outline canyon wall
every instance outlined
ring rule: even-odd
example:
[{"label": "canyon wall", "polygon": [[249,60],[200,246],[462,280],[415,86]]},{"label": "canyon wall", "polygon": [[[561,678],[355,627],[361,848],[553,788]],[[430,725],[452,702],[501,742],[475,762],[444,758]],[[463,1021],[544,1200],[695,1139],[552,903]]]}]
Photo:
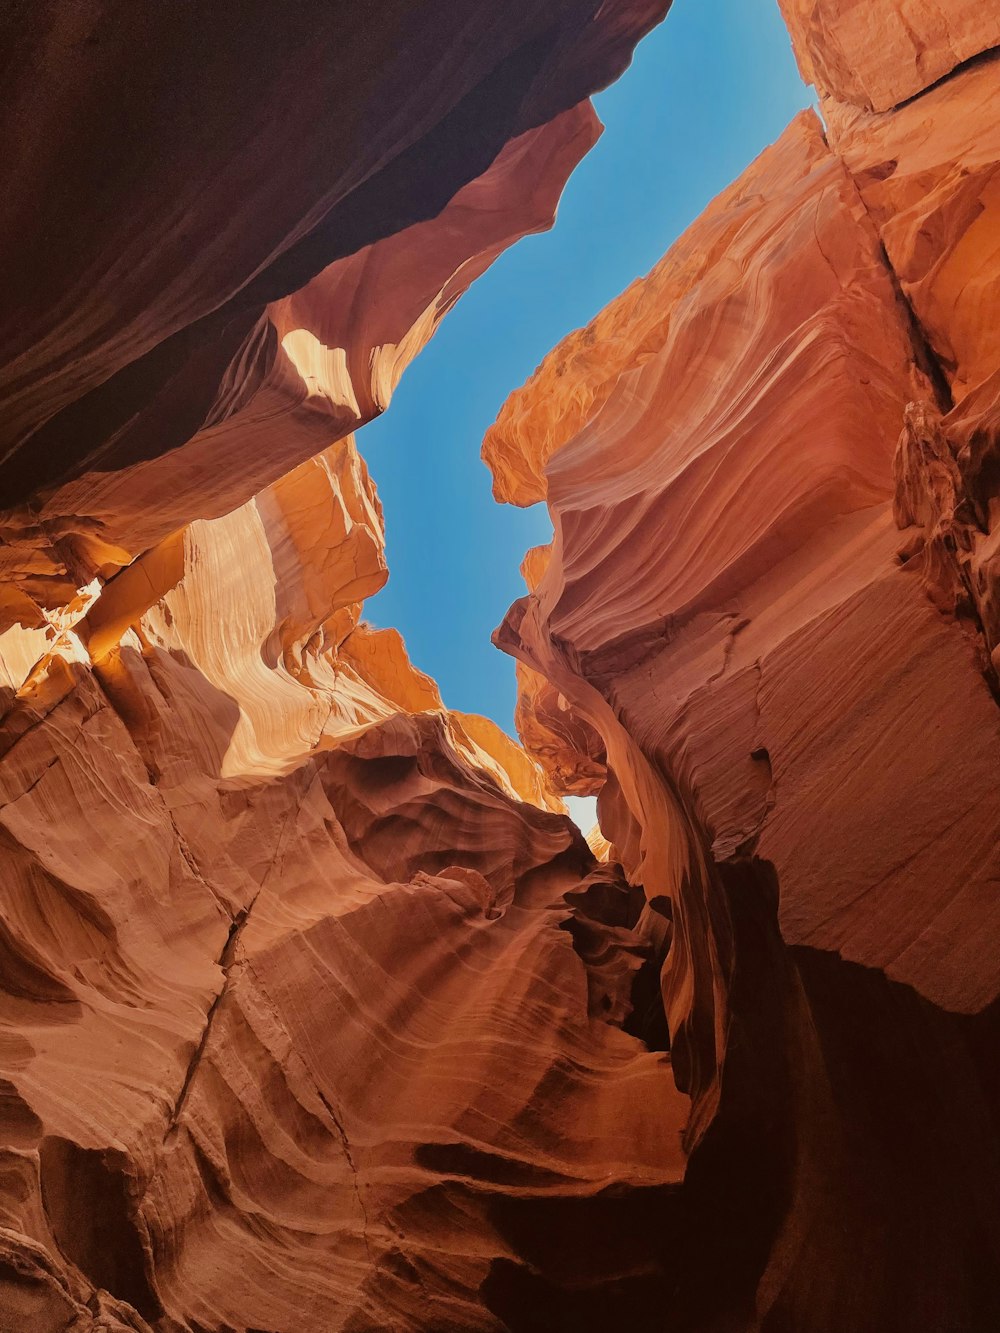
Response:
[{"label": "canyon wall", "polygon": [[366,625],[362,603],[386,581],[381,509],[352,433],[385,408],[401,373],[469,283],[521,234],[550,225],[565,178],[601,130],[586,95],[615,77],[667,3],[382,4],[376,13],[328,3],[183,6],[95,3],[15,7],[3,16],[5,164],[0,669],[1,1328],[7,1333],[500,1329],[526,1311],[611,1320],[618,1308],[653,1309],[664,1284],[665,1217],[684,1170],[678,1134],[687,1110],[664,1057],[628,1030],[634,977],[653,961],[635,929],[642,899],[616,866],[598,862],[535,763],[488,719],[447,712],[434,683],[409,664],[399,634]]},{"label": "canyon wall", "polygon": [[[587,1238],[595,1287],[619,1279],[625,1261],[587,1235],[631,1198],[652,1217],[683,1171],[679,1144],[659,1127],[684,1118],[665,1061],[623,1030],[632,978],[646,951],[632,931],[639,907],[617,867],[600,866],[525,758],[491,723],[446,713],[432,682],[408,665],[398,634],[358,624],[356,598],[382,571],[378,504],[352,446],[342,443],[305,468],[320,526],[309,529],[297,473],[224,519],[193,524],[183,535],[168,589],[104,654],[80,652],[84,627],[49,652],[6,717],[7,748],[0,765],[5,886],[3,1328],[49,1329],[498,1328],[497,1310],[517,1297],[519,1275],[560,1209]],[[649,1283],[659,1270],[653,1245],[644,1263],[627,1254],[626,1285]],[[132,576],[156,583],[161,570],[134,566],[107,587],[109,597]],[[559,1253],[540,1259],[556,1291],[564,1280]]]},{"label": "canyon wall", "polygon": [[657,944],[674,1075],[693,1101],[686,1139],[687,1268],[663,1328],[981,1332],[1000,1321],[994,1274],[1000,1261],[1000,1090],[994,1077],[1000,990],[1000,881],[998,535],[1000,196],[1000,70],[993,5],[784,4],[800,66],[821,93],[821,116],[807,111],[687,231],[652,271],[556,348],[504,408],[483,444],[498,499],[524,505],[546,498],[556,531],[550,551],[531,553],[528,592],[494,636],[519,662],[521,736],[560,789],[598,792],[601,827],[615,859],[648,899],[638,930]]},{"label": "canyon wall", "polygon": [[[0,324],[0,1330],[5,1333],[314,1333],[674,1330],[690,1333],[982,1333],[1000,1323],[998,1007],[998,540],[1000,133],[996,13],[961,0],[783,0],[798,62],[822,99],[708,209],[649,275],[556,349],[506,406],[484,445],[499,500],[549,503],[556,537],[524,559],[528,590],[495,636],[518,659],[520,747],[485,718],[450,712],[393,630],[370,627],[363,604],[387,578],[381,509],[356,441],[461,293],[518,237],[551,224],[563,182],[601,130],[587,96],[617,76],[669,0],[349,5],[302,0],[191,7],[49,0],[2,15],[5,307]],[[559,796],[599,793],[601,832],[584,841]]]}]

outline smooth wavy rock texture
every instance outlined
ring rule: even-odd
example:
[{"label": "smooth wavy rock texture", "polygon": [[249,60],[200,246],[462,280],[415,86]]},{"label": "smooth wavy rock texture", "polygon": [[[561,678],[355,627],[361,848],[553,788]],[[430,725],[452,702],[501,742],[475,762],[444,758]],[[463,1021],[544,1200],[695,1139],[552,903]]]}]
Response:
[{"label": "smooth wavy rock texture", "polygon": [[[512,608],[495,641],[519,660],[521,739],[551,773],[575,770],[539,725],[563,710],[590,729],[577,754],[580,769],[600,753],[608,770],[597,808],[610,852],[648,899],[640,927],[657,940],[673,1071],[693,1100],[684,1215],[704,1219],[667,1328],[981,1331],[1000,1318],[990,1273],[1000,1257],[996,1139],[1000,1102],[990,1051],[1000,1032],[1000,839],[996,495],[1000,348],[994,335],[999,256],[991,190],[997,177],[997,63],[986,57],[897,111],[877,116],[826,100],[832,149],[816,116],[806,112],[693,225],[651,272],[555,349],[503,407],[483,446],[498,498],[524,504],[546,497],[556,532],[547,564],[526,567],[529,595]],[[892,57],[866,36],[865,49],[895,78]],[[878,5],[857,9],[857,23],[876,21]]]},{"label": "smooth wavy rock texture", "polygon": [[[3,17],[6,89],[2,131],[9,189],[1,243],[11,282],[5,308],[2,482],[10,499],[87,471],[117,469],[180,443],[202,424],[232,357],[257,338],[263,307],[298,290],[335,260],[438,214],[461,187],[484,173],[507,142],[568,110],[622,70],[637,39],[665,12],[662,0],[605,5],[587,0],[497,8],[466,0],[438,4],[388,0],[362,21],[352,5],[304,0],[279,6],[260,0],[237,6],[238,24],[221,10],[200,8],[185,14],[146,0],[124,8],[86,0],[79,5],[12,6]],[[135,419],[155,398],[160,418],[170,406],[182,414],[150,438]]]},{"label": "smooth wavy rock texture", "polygon": [[0,340],[0,563],[5,585],[0,624],[24,623],[33,601],[37,628],[97,575],[104,579],[189,521],[221,516],[383,409],[403,368],[467,284],[519,235],[550,225],[561,185],[600,130],[586,95],[620,74],[637,39],[662,16],[670,0],[562,0],[554,6],[494,9],[471,0],[438,4],[391,0],[360,21],[354,6],[308,0],[286,5],[254,0],[230,24],[221,11],[186,14],[147,0],[125,8],[87,0],[73,5],[12,6],[0,21],[6,64],[0,131],[8,189],[0,226],[6,296]]},{"label": "smooth wavy rock texture", "polygon": [[485,174],[462,189],[436,218],[405,229],[328,266],[301,290],[266,307],[249,338],[226,367],[219,367],[211,399],[182,401],[190,386],[181,385],[169,402],[159,392],[127,428],[146,459],[110,472],[104,464],[25,509],[14,509],[0,520],[0,554],[9,588],[49,609],[67,598],[67,587],[107,577],[193,519],[221,516],[284,473],[379,414],[387,406],[398,377],[466,287],[507,246],[527,232],[551,225],[559,192],[572,167],[595,140],[600,127],[588,102],[508,144]]},{"label": "smooth wavy rock texture", "polygon": [[4,860],[5,1231],[0,1300],[4,1329],[495,1329],[517,1325],[525,1305],[606,1318],[623,1301],[651,1310],[668,1283],[663,1238],[684,1163],[678,1138],[688,1109],[665,1057],[630,1031],[635,981],[651,950],[636,928],[641,900],[616,866],[599,864],[530,759],[487,720],[445,712],[434,683],[409,665],[399,635],[360,622],[361,600],[385,579],[381,513],[364,466],[347,438],[223,519],[196,522],[118,576],[18,689],[2,726],[0,829]]},{"label": "smooth wavy rock texture", "polygon": [[87,3],[13,8],[4,15],[5,262],[0,669],[0,1050],[0,1327],[7,1333],[229,1333],[487,1329],[646,1319],[666,1300],[688,1100],[635,1020],[637,994],[656,1013],[651,943],[637,927],[643,899],[614,864],[597,860],[535,762],[488,719],[446,711],[435,684],[409,663],[400,635],[365,623],[362,604],[386,579],[381,509],[352,432],[386,407],[400,375],[471,281],[520,235],[550,225],[564,180],[600,130],[586,96],[616,76],[666,0],[493,8],[472,0],[440,5],[243,4],[223,10]]},{"label": "smooth wavy rock texture", "polygon": [[[498,500],[549,503],[555,539],[525,556],[527,590],[495,636],[517,660],[519,746],[485,717],[450,712],[395,630],[370,626],[363,605],[387,579],[382,510],[355,438],[467,286],[517,237],[550,225],[565,178],[600,130],[586,97],[618,75],[668,0],[342,4],[303,0],[201,6],[44,0],[0,16],[4,57],[0,504],[0,1333],[982,1333],[999,1326],[1000,787],[1000,414],[997,27],[993,8],[957,0],[785,0],[793,44],[821,97],[683,235],[653,270],[562,343],[509,399],[484,444]],[[600,826],[585,838],[564,812],[563,794],[599,794]]]}]

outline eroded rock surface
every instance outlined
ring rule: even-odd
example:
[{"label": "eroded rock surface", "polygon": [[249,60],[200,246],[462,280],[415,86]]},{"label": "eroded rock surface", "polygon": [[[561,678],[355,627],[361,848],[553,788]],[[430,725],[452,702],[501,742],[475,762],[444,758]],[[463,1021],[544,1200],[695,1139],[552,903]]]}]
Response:
[{"label": "eroded rock surface", "polygon": [[[4,18],[5,263],[0,484],[0,1326],[3,1333],[562,1333],[982,1333],[1000,1324],[1000,1091],[994,1070],[1000,1007],[1000,525],[1000,357],[995,336],[1000,227],[997,26],[991,6],[906,0],[784,2],[796,56],[822,98],[713,203],[651,272],[558,347],[504,407],[484,446],[499,500],[549,503],[556,536],[524,560],[528,590],[496,635],[518,662],[520,747],[485,718],[451,712],[394,632],[367,624],[363,604],[386,580],[381,508],[355,439],[459,296],[507,244],[550,223],[564,179],[600,131],[586,95],[618,74],[666,0],[503,5],[240,4],[238,12],[92,1],[13,8]],[[599,794],[600,829],[586,840],[564,814],[562,794]]]},{"label": "eroded rock surface", "polygon": [[5,22],[8,304],[5,309],[0,762],[0,1051],[0,1326],[5,1333],[500,1330],[528,1317],[613,1321],[622,1302],[647,1318],[665,1293],[687,1100],[670,1077],[669,1057],[630,1027],[637,977],[652,964],[636,894],[616,865],[598,862],[535,762],[486,718],[447,712],[434,683],[410,664],[398,633],[366,624],[362,605],[386,580],[381,509],[352,433],[386,407],[401,373],[468,285],[517,237],[550,224],[566,176],[600,131],[586,94],[615,77],[666,3],[567,3],[553,7],[413,6],[249,5],[234,16],[151,5],[15,8]]},{"label": "eroded rock surface", "polygon": [[[991,1060],[1000,994],[1000,802],[998,795],[996,452],[1000,346],[995,339],[999,69],[991,56],[957,67],[995,41],[988,14],[949,5],[952,35],[915,85],[910,59],[871,35],[906,6],[788,6],[801,61],[821,86],[829,132],[808,112],[697,220],[654,270],[558,347],[505,405],[483,446],[498,498],[524,504],[547,498],[556,534],[545,569],[527,568],[530,595],[514,606],[495,639],[519,660],[521,738],[551,772],[574,773],[540,727],[561,709],[591,729],[577,747],[580,770],[602,754],[608,770],[598,807],[611,854],[647,896],[644,929],[660,919],[661,985],[677,1081],[693,1098],[684,1209],[697,1219],[672,1317],[683,1328],[982,1330],[999,1317],[990,1272],[998,1261],[998,1099]],[[877,95],[834,77],[850,38],[881,73]],[[856,104],[891,105],[928,88],[900,109],[875,115]]]},{"label": "eroded rock surface", "polygon": [[876,0],[862,4],[852,0],[779,0],[803,78],[820,92],[862,108],[881,112],[915,97],[971,59],[1000,45],[1000,16],[994,6],[973,0]]},{"label": "eroded rock surface", "polygon": [[[360,623],[361,598],[383,581],[381,513],[366,473],[347,439],[223,519],[199,522],[122,573],[27,677],[5,717],[0,824],[4,860],[5,1238],[12,1280],[3,1327],[100,1327],[102,1301],[130,1328],[493,1329],[535,1289],[559,1310],[662,1290],[666,1277],[658,1231],[641,1241],[648,1219],[668,1214],[684,1166],[678,1138],[688,1100],[675,1088],[667,1058],[624,1029],[649,945],[636,929],[641,902],[616,866],[599,865],[528,757],[487,720],[447,713],[432,682],[409,665],[399,635]],[[553,1217],[579,1233],[586,1265],[549,1245]],[[627,1252],[598,1242],[605,1225],[627,1229]]]}]

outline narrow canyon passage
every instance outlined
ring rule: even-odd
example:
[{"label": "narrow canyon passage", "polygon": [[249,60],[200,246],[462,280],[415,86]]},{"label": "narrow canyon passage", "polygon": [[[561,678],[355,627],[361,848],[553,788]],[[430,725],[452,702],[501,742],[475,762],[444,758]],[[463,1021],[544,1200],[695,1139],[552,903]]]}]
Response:
[{"label": "narrow canyon passage", "polygon": [[[0,357],[0,1333],[986,1333],[1000,1326],[1000,786],[1000,341],[1000,6],[992,0],[780,0],[798,69],[817,97],[685,229],[651,268],[554,345],[530,349],[481,445],[497,502],[546,508],[553,539],[523,555],[525,587],[492,635],[517,671],[516,743],[494,717],[458,710],[371,602],[387,582],[385,513],[365,460],[370,436],[382,479],[402,449],[389,400],[445,316],[503,279],[502,252],[552,224],[563,188],[601,133],[590,98],[623,76],[638,42],[670,43],[669,0],[565,0],[543,5],[460,0],[164,6],[151,0],[49,0],[2,16],[5,305]],[[563,797],[597,798],[600,827],[584,837]],[[483,521],[479,562],[500,560]]]}]

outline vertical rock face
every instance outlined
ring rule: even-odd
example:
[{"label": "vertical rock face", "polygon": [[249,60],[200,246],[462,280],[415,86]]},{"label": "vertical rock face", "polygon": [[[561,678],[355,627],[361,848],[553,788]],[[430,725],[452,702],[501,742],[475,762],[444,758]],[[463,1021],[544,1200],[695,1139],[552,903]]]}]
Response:
[{"label": "vertical rock face", "polygon": [[[1,240],[11,282],[2,344],[5,367],[3,485],[10,498],[91,471],[116,469],[175,447],[212,416],[220,378],[238,354],[266,373],[276,351],[260,322],[266,305],[294,293],[335,260],[438,214],[461,187],[483,174],[509,141],[552,120],[622,71],[634,43],[667,7],[652,0],[604,6],[592,0],[562,0],[542,11],[529,3],[494,11],[474,0],[434,4],[389,0],[362,23],[353,5],[302,0],[281,7],[264,0],[184,15],[149,2],[131,6],[87,0],[69,10],[57,3],[12,7],[4,17],[5,101],[2,127],[10,189]],[[162,422],[155,436],[141,418],[144,410]]]},{"label": "vertical rock face", "polygon": [[[128,424],[115,432],[115,453],[106,453],[79,477],[44,492],[0,516],[1,549],[7,588],[7,623],[28,597],[46,611],[64,603],[74,587],[110,574],[193,519],[218,517],[383,410],[404,367],[432,335],[437,323],[472,280],[520,235],[550,225],[561,184],[600,130],[591,106],[586,102],[510,142],[483,175],[464,186],[437,216],[363,247],[325,267],[300,290],[262,307],[252,331],[228,361],[218,359],[219,342],[213,334],[211,363],[200,361],[162,387],[138,390],[145,397]],[[117,410],[124,397],[113,385],[103,391]],[[142,370],[132,365],[120,373],[140,379]]]},{"label": "vertical rock face", "polygon": [[531,1321],[608,1325],[622,1308],[649,1322],[669,1285],[668,1256],[688,1100],[632,1021],[637,980],[652,967],[650,944],[637,929],[642,900],[616,865],[598,863],[535,762],[486,719],[446,712],[434,683],[410,665],[398,634],[366,625],[362,604],[386,579],[381,508],[351,433],[385,408],[401,373],[469,283],[517,236],[550,225],[564,179],[600,131],[586,94],[615,77],[665,2],[497,7],[449,5],[248,5],[190,13],[153,4],[15,7],[4,22],[7,303],[2,337],[0,875],[0,1328],[11,1333],[125,1329],[177,1333],[504,1329]]},{"label": "vertical rock face", "polygon": [[[677,1333],[981,1333],[1000,1324],[1000,1092],[995,1073],[1000,985],[1000,684],[1000,355],[995,337],[1000,225],[997,25],[989,5],[786,0],[797,58],[822,98],[709,207],[653,271],[553,352],[503,409],[484,446],[499,500],[549,503],[556,536],[522,566],[529,589],[495,636],[518,661],[520,748],[484,718],[450,712],[394,632],[367,625],[362,607],[386,579],[381,508],[353,434],[387,405],[400,375],[468,285],[517,237],[550,224],[562,183],[600,130],[586,96],[617,75],[666,0],[524,4],[252,4],[193,9],[92,1],[13,8],[3,19],[6,192],[0,234],[10,271],[0,344],[0,568],[0,1329],[5,1333],[334,1333],[677,1329]],[[558,795],[598,793],[602,836],[584,842]]]},{"label": "vertical rock face", "polygon": [[1000,16],[993,6],[972,0],[875,0],[861,5],[854,0],[778,0],[789,29],[801,73],[823,95],[869,110],[883,111],[915,97],[971,59],[1000,45]]},{"label": "vertical rock face", "polygon": [[[949,5],[946,26],[934,7],[786,5],[801,65],[820,86],[829,135],[806,113],[707,210],[651,273],[555,350],[505,406],[483,445],[498,498],[524,504],[546,497],[556,529],[550,557],[495,636],[522,669],[522,739],[557,778],[602,759],[608,771],[598,806],[611,853],[648,900],[639,928],[657,943],[674,1074],[692,1098],[684,1203],[689,1261],[672,1307],[679,1328],[985,1330],[1000,1318],[990,1274],[1000,1258],[998,1098],[992,1056],[1000,991],[1000,841],[996,496],[1000,358],[995,332],[1000,233],[998,67],[992,54],[956,68],[997,41],[990,13]],[[577,757],[556,750],[542,729],[563,709],[578,723]],[[909,47],[875,40],[905,23]]]},{"label": "vertical rock face", "polygon": [[[361,599],[383,581],[381,512],[367,474],[348,438],[220,520],[199,521],[122,572],[11,693],[0,762],[0,833],[4,862],[4,1283],[0,1293],[5,1328],[324,1329],[504,1328],[538,1305],[604,1319],[621,1299],[651,1311],[666,1283],[663,1232],[683,1166],[678,1134],[687,1112],[664,1057],[628,1029],[635,981],[651,950],[636,928],[641,902],[616,866],[599,865],[528,757],[486,720],[446,713],[433,683],[409,666],[398,635],[359,622]],[[548,1238],[554,1224],[577,1238],[568,1250]]]}]

